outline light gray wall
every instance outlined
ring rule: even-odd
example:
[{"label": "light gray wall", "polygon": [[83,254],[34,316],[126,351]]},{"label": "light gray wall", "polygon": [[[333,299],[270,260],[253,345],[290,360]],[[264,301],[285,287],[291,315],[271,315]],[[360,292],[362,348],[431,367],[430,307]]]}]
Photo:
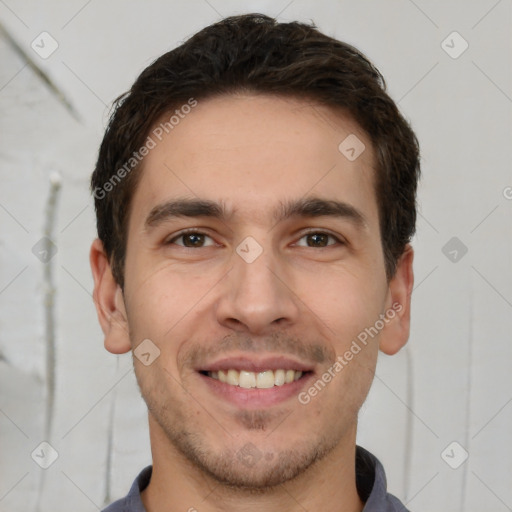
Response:
[{"label": "light gray wall", "polygon": [[[321,30],[354,44],[370,56],[385,75],[391,93],[418,134],[422,146],[423,164],[418,232],[414,240],[416,281],[411,342],[395,357],[381,357],[371,394],[361,413],[359,442],[379,456],[387,470],[390,489],[418,512],[445,510],[457,511],[512,510],[512,372],[512,270],[512,100],[511,1],[328,0],[234,1],[211,0],[130,2],[1,0],[0,21],[5,30],[0,36],[0,175],[0,511],[96,511],[107,501],[124,495],[136,474],[150,459],[145,410],[134,381],[130,356],[117,357],[105,352],[92,301],[88,249],[95,234],[92,202],[88,192],[88,181],[111,103],[152,60],[219,16],[256,11],[278,16],[282,20],[314,20]],[[54,241],[56,252],[46,265],[31,251],[45,234]],[[46,60],[31,48],[32,40],[40,53],[50,51],[52,42],[40,32],[47,31],[59,46]],[[59,458],[45,471],[33,461],[49,462],[54,449]],[[50,248],[37,245],[39,257]],[[464,448],[470,457],[461,464]]]}]

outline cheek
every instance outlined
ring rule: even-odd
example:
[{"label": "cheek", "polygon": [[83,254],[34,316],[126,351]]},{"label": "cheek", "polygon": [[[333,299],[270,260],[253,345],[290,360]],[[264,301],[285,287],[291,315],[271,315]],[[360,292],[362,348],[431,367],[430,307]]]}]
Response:
[{"label": "cheek", "polygon": [[[169,372],[184,385],[190,375],[180,364],[179,357],[181,351],[205,323],[210,324],[211,306],[207,292],[213,288],[218,281],[218,277],[211,273],[205,277],[203,273],[184,272],[175,266],[166,262],[150,274],[132,272],[126,283],[127,300],[126,304],[131,343],[134,348],[145,339],[151,340],[159,350],[158,365],[162,379]],[[151,387],[152,377],[141,370],[141,379],[147,379],[147,385]]]},{"label": "cheek", "polygon": [[331,279],[323,284],[323,294],[319,295],[315,310],[330,328],[329,334],[331,343],[340,364],[330,370],[334,376],[328,385],[333,391],[332,400],[346,407],[355,415],[366,397],[372,382],[377,360],[379,335],[368,334],[379,318],[385,303],[386,289],[385,285],[375,285],[378,280],[364,279],[358,275],[340,273],[337,279]]},{"label": "cheek", "polygon": [[[300,396],[304,414],[308,417],[309,428],[319,432],[325,429],[325,424],[329,424],[330,435],[339,438],[346,434],[346,429],[352,427],[362,405],[366,398],[372,382],[376,360],[376,354],[369,346],[365,353],[361,352],[345,365],[341,371],[335,371],[332,367],[330,372],[319,375],[317,380],[312,382],[310,387],[305,389]],[[330,380],[323,385],[326,379]]]},{"label": "cheek", "polygon": [[186,317],[198,304],[204,293],[205,287],[209,286],[208,280],[192,274],[183,272],[171,264],[165,262],[159,265],[153,265],[149,263],[145,265],[140,264],[138,269],[149,268],[153,269],[151,273],[138,271],[134,264],[131,270],[130,279],[126,281],[127,305],[129,318],[131,325],[135,330],[146,329],[150,331],[159,338],[167,338],[172,329]]},{"label": "cheek", "polygon": [[303,281],[305,303],[323,319],[331,328],[333,336],[337,339],[340,350],[345,343],[349,342],[366,328],[372,326],[378,318],[385,304],[387,287],[384,279],[374,276],[369,272],[351,273],[344,268],[337,271],[330,272],[328,276],[317,275]]},{"label": "cheek", "polygon": [[166,364],[162,360],[163,354],[158,359],[149,366],[145,366],[141,364],[135,364],[135,373],[137,381],[141,394],[147,405],[149,411],[160,421],[167,422],[167,411],[171,411],[174,417],[174,421],[179,421],[183,419],[186,409],[183,399],[183,395],[178,384],[175,379],[170,377],[167,371],[162,368]]}]

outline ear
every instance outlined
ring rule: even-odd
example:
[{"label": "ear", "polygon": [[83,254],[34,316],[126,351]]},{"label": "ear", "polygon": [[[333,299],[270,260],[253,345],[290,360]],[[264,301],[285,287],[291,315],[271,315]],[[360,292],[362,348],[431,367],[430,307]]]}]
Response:
[{"label": "ear", "polygon": [[413,269],[413,258],[414,254],[411,246],[407,245],[403,253],[398,262],[395,274],[389,283],[389,287],[386,302],[386,315],[388,321],[381,333],[379,344],[380,350],[386,354],[392,355],[398,352],[406,343],[409,337],[410,329],[411,297],[414,282]]},{"label": "ear", "polygon": [[92,244],[90,252],[90,263],[94,281],[94,288],[93,297],[96,308],[99,321],[105,337],[104,342],[105,347],[110,353],[119,354],[125,353],[131,350],[126,312],[122,290],[115,280],[113,276],[109,260],[104,250],[102,242],[97,238]]}]

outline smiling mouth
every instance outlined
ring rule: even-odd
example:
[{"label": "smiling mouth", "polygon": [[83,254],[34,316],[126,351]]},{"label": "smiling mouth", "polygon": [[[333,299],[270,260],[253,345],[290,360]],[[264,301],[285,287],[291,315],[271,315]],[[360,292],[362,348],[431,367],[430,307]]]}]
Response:
[{"label": "smiling mouth", "polygon": [[249,389],[253,388],[262,389],[266,389],[289,384],[302,378],[311,372],[308,371],[304,372],[299,370],[287,369],[266,370],[258,372],[246,371],[247,370],[227,369],[229,370],[207,371],[201,371],[200,373],[211,378],[227,384],[231,386]]}]

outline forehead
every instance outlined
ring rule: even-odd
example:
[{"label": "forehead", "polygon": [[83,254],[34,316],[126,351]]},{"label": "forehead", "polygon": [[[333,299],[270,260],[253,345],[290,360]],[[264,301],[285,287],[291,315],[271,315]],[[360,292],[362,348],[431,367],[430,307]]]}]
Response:
[{"label": "forehead", "polygon": [[274,210],[275,203],[305,197],[309,194],[335,200],[341,199],[365,208],[368,216],[377,215],[373,186],[373,154],[370,142],[360,127],[346,114],[328,107],[298,99],[261,95],[243,95],[239,94],[212,98],[198,102],[194,109],[185,109],[169,123],[170,114],[157,123],[150,134],[155,144],[143,161],[142,172],[132,203],[132,217],[139,219],[158,203],[177,197],[187,197],[219,201],[236,211],[250,215],[253,221],[264,220],[266,211]]}]

